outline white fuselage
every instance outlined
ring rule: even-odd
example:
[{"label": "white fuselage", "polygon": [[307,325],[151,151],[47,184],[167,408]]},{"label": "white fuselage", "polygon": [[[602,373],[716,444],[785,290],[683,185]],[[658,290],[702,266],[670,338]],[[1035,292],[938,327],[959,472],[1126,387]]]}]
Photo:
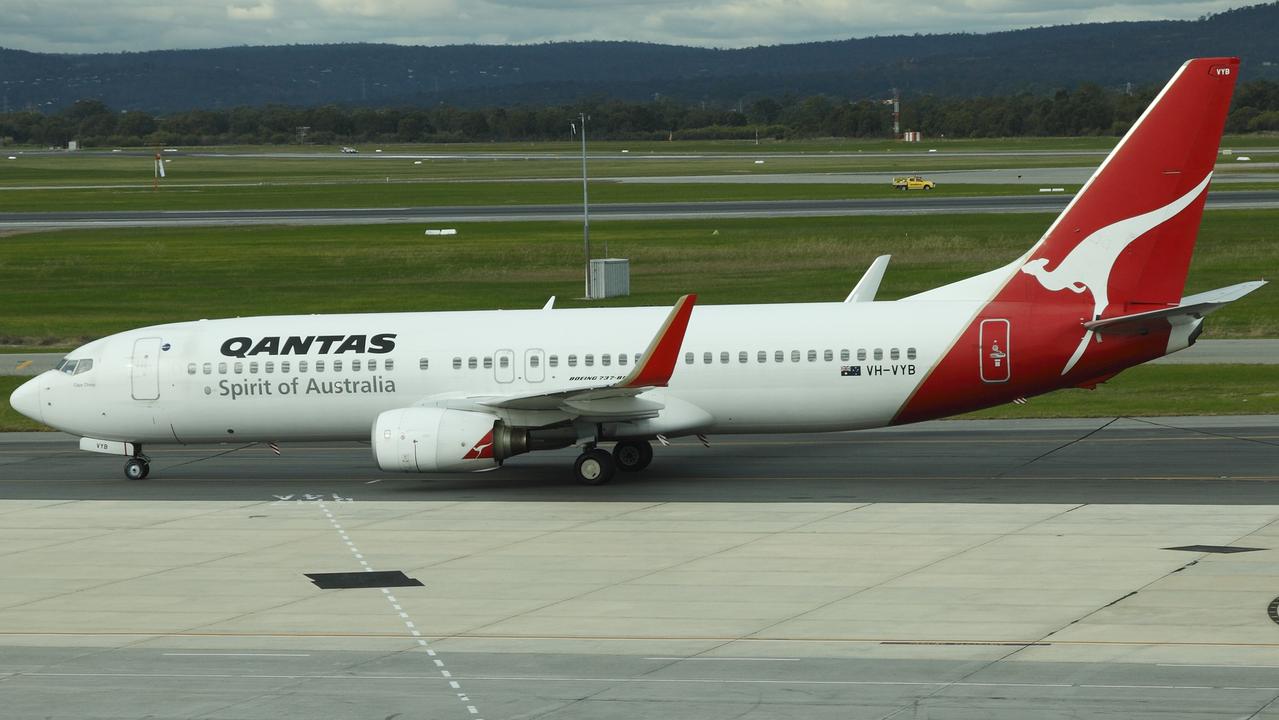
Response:
[{"label": "white fuselage", "polygon": [[[51,426],[83,436],[140,443],[365,439],[378,413],[442,398],[483,398],[596,386],[625,377],[670,308],[625,308],[287,316],[198,321],[155,326],[109,336],[70,353],[68,359],[93,359],[91,371],[70,376],[53,370],[39,383],[42,419]],[[666,404],[687,402],[712,416],[703,433],[797,432],[868,428],[887,424],[974,315],[980,303],[947,301],[700,306],[693,312],[670,385],[639,396]],[[324,351],[320,340],[284,353],[287,338],[336,336]],[[393,335],[393,349],[371,347],[377,335]],[[280,343],[253,353],[263,338],[280,337]],[[353,334],[366,338],[341,351],[342,344]],[[536,426],[538,417],[515,418]]]}]

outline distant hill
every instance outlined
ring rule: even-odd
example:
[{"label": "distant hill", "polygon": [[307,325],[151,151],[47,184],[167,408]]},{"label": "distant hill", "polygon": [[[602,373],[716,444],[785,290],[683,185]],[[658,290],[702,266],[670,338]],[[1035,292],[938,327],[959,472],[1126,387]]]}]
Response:
[{"label": "distant hill", "polygon": [[884,98],[896,86],[905,95],[971,96],[1020,92],[1046,92],[1090,81],[1110,88],[1163,82],[1186,57],[1235,54],[1243,58],[1243,80],[1279,79],[1279,2],[1225,12],[1194,21],[1129,22],[1058,26],[996,33],[896,36],[724,50],[625,42],[579,42],[508,46],[474,45],[426,47],[367,44],[304,45],[72,55],[0,49],[0,85],[5,109],[61,109],[80,99],[98,99],[113,108],[159,112],[281,103],[300,106],[334,104],[379,106],[448,104],[465,107],[561,104],[592,96],[639,101],[659,96],[726,107],[762,97],[823,94],[852,98]]}]

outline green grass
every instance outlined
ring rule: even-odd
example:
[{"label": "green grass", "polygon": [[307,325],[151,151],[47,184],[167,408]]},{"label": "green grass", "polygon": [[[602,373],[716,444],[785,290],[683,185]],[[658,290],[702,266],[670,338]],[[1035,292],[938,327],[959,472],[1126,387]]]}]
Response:
[{"label": "green grass", "polygon": [[1094,390],[1076,389],[1061,390],[1031,399],[1024,405],[1009,404],[964,415],[967,419],[1009,418],[1094,417],[1179,415],[1279,414],[1279,365],[1144,365],[1127,370]]},{"label": "green grass", "polygon": [[[270,314],[537,307],[556,294],[562,306],[581,305],[582,248],[579,222],[531,222],[527,223],[459,223],[457,236],[424,237],[422,225],[202,228],[194,229],[104,229],[12,234],[0,243],[0,345],[69,345],[134,327],[196,318]],[[633,296],[597,303],[605,305],[665,305],[684,292],[699,292],[702,303],[831,301],[842,299],[876,254],[895,255],[879,297],[892,300],[996,267],[1020,255],[1043,233],[1053,217],[1039,214],[983,215],[660,221],[597,221],[591,228],[598,258],[606,241],[612,256],[631,258]],[[1266,276],[1279,265],[1279,248],[1272,237],[1279,211],[1218,211],[1207,214],[1186,292],[1195,292]],[[1279,293],[1269,286],[1210,318],[1208,337],[1279,337]]]},{"label": "green grass", "polygon": [[[1130,369],[1094,390],[1063,390],[1033,398],[1025,405],[1006,405],[960,416],[965,419],[1142,416],[1178,415],[1263,414],[1279,414],[1279,365],[1146,365]],[[43,430],[49,429],[20,415],[10,407],[7,401],[9,394],[27,378],[0,376],[0,432]]]}]

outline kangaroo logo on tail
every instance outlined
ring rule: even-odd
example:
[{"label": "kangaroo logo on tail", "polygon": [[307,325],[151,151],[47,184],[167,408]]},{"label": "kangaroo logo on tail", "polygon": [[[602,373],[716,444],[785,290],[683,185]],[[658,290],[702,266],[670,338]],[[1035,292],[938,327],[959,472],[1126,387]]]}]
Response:
[{"label": "kangaroo logo on tail", "polygon": [[[1108,287],[1110,276],[1119,257],[1132,242],[1183,211],[1206,190],[1212,175],[1210,171],[1197,186],[1181,197],[1167,205],[1144,214],[1122,220],[1097,230],[1079,243],[1051,270],[1046,270],[1049,259],[1037,258],[1029,261],[1020,268],[1021,272],[1033,276],[1048,291],[1055,292],[1067,289],[1075,293],[1090,291],[1094,301],[1094,311],[1091,319],[1096,319],[1109,304]],[[1064,375],[1071,370],[1082,356],[1093,334],[1093,330],[1086,330],[1078,346],[1060,373]]]}]

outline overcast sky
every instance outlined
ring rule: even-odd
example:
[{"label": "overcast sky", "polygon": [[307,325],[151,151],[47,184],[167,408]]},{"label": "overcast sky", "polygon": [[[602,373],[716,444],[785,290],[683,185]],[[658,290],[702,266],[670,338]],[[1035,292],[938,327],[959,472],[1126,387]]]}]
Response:
[{"label": "overcast sky", "polygon": [[629,40],[716,47],[739,47],[878,35],[965,31],[982,32],[1046,25],[1121,20],[1190,19],[1252,2],[1173,2],[1146,0],[1115,4],[1097,0],[915,0],[908,2],[857,0],[0,0],[0,47],[47,52],[85,52],[344,42],[376,42],[414,45],[532,43],[566,40]]}]

